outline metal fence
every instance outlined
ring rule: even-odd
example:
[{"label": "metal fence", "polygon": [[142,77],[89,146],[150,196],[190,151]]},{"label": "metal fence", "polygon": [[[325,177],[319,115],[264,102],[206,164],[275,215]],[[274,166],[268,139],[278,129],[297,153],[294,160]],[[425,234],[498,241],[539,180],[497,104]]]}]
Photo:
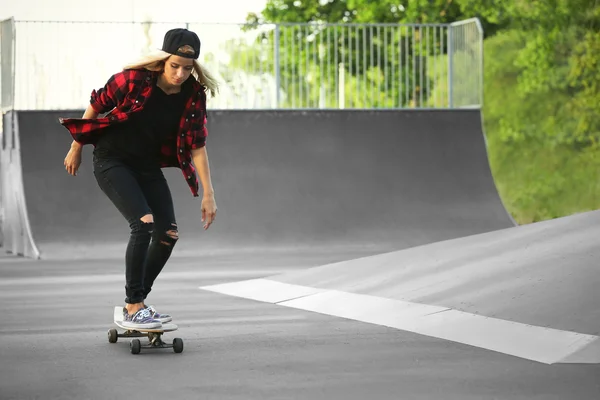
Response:
[{"label": "metal fence", "polygon": [[[477,18],[452,24],[265,24],[258,25],[226,24],[99,22],[52,22],[16,21],[13,28],[7,23],[2,24],[2,106],[17,109],[80,109],[87,105],[91,90],[101,87],[112,74],[150,50],[160,48],[164,32],[175,27],[185,27],[198,33],[202,42],[201,62],[216,75],[221,84],[220,94],[209,102],[209,108],[298,109],[341,108],[369,109],[382,108],[438,108],[477,107],[482,105],[483,56],[483,32]],[[5,41],[14,41],[16,51],[13,58],[5,54]]]},{"label": "metal fence", "polygon": [[14,21],[11,19],[0,22],[0,106],[2,110],[11,108],[14,103],[14,82],[15,78],[14,69],[14,48],[15,42]]}]

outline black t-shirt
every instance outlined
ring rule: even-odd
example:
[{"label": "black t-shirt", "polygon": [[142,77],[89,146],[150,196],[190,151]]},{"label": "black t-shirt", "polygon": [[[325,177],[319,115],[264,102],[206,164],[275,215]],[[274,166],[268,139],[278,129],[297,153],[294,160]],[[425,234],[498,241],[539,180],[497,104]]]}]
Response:
[{"label": "black t-shirt", "polygon": [[133,166],[144,168],[154,168],[159,166],[159,160],[162,145],[169,145],[172,149],[171,154],[175,154],[176,136],[187,98],[187,87],[183,86],[179,93],[167,95],[162,89],[155,85],[149,98],[141,111],[131,114],[128,121],[107,127],[99,139],[94,152],[99,158],[117,158]]}]

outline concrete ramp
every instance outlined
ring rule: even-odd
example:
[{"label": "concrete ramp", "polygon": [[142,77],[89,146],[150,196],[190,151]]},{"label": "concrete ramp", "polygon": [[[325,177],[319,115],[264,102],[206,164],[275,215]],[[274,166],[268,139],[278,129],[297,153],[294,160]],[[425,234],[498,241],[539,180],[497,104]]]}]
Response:
[{"label": "concrete ramp", "polygon": [[[234,111],[210,111],[208,149],[219,210],[216,224],[206,232],[202,230],[200,198],[193,198],[178,169],[165,170],[174,196],[181,239],[174,254],[194,254],[222,249],[263,248],[365,247],[374,253],[401,249],[515,226],[501,202],[490,174],[479,110],[428,111],[368,111],[346,110],[308,111]],[[98,188],[91,170],[91,146],[86,146],[80,175],[72,178],[64,170],[63,161],[71,141],[69,134],[58,122],[58,117],[81,117],[83,110],[18,112],[24,192],[33,238],[43,257],[121,257],[128,237],[128,225]]]},{"label": "concrete ramp", "polygon": [[1,241],[0,245],[5,253],[32,258],[40,258],[40,253],[34,241],[29,221],[24,190],[21,156],[22,151],[18,135],[19,129],[19,119],[15,112],[10,111],[3,115],[0,150],[0,226],[2,231],[0,235]]},{"label": "concrete ramp", "polygon": [[600,363],[600,277],[599,268],[600,250],[596,241],[600,234],[600,210],[549,221],[446,241],[344,262],[340,262],[258,280],[244,281],[202,288],[215,292],[389,326],[485,348],[545,363]]}]

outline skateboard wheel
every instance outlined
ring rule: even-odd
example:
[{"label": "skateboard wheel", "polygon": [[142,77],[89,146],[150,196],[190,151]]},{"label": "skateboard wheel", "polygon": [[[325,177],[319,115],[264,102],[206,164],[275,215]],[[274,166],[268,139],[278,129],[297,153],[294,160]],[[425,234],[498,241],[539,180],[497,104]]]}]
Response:
[{"label": "skateboard wheel", "polygon": [[173,348],[175,353],[181,353],[183,350],[183,340],[180,338],[174,338],[173,341]]},{"label": "skateboard wheel", "polygon": [[139,339],[133,339],[130,343],[130,349],[132,354],[139,354],[141,350],[141,343]]},{"label": "skateboard wheel", "polygon": [[118,339],[118,333],[116,329],[110,329],[108,332],[108,339],[109,343],[116,343]]}]

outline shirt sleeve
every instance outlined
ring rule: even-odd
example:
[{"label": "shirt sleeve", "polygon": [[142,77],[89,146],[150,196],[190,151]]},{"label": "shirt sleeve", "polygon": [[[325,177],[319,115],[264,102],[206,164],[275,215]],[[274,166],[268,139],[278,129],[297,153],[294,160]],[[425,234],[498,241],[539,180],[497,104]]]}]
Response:
[{"label": "shirt sleeve", "polygon": [[105,113],[116,107],[125,97],[128,91],[128,76],[124,70],[111,76],[106,83],[105,86],[97,90],[92,91],[90,99],[90,105],[97,113]]},{"label": "shirt sleeve", "polygon": [[206,126],[207,120],[206,113],[201,127],[200,130],[196,130],[193,136],[191,145],[191,149],[196,149],[204,147],[206,144],[206,139],[208,135],[208,131]]}]

